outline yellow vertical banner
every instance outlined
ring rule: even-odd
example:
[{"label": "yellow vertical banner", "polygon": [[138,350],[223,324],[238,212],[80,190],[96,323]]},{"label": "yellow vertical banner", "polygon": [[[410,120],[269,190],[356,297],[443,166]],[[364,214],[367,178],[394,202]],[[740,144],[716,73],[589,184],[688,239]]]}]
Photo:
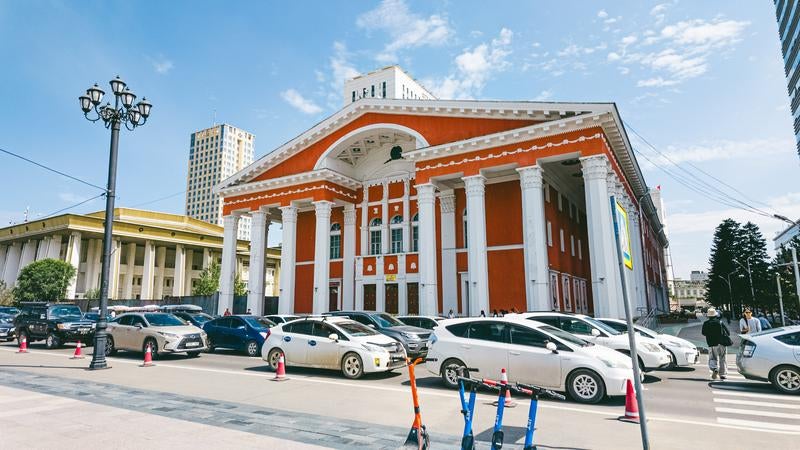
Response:
[{"label": "yellow vertical banner", "polygon": [[624,264],[628,269],[632,270],[633,268],[631,242],[630,235],[630,231],[627,213],[625,209],[620,203],[615,201],[615,212],[617,216],[616,226],[618,226],[619,238],[619,242]]}]

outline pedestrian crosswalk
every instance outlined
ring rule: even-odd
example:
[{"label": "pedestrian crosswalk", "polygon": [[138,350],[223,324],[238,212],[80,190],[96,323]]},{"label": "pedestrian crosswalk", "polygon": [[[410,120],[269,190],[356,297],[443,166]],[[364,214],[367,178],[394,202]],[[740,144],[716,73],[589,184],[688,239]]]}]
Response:
[{"label": "pedestrian crosswalk", "polygon": [[738,381],[741,376],[734,372],[729,374],[728,381],[724,382],[712,383],[713,402],[718,424],[758,430],[800,434],[800,397],[778,394],[767,383]]}]

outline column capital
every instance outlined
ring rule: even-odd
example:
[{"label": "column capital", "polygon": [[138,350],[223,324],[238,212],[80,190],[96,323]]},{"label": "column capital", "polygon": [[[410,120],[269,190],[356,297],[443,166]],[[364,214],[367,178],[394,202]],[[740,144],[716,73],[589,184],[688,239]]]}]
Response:
[{"label": "column capital", "polygon": [[592,155],[594,156],[582,157],[580,159],[584,178],[588,180],[594,180],[605,179],[609,170],[609,165],[607,155]]},{"label": "column capital", "polygon": [[290,206],[280,207],[282,214],[282,223],[296,223],[297,219],[298,207],[291,205]]},{"label": "column capital", "polygon": [[462,180],[464,181],[466,194],[467,196],[471,196],[476,195],[483,196],[485,191],[485,184],[486,178],[481,175],[473,175],[471,176],[463,177]]},{"label": "column capital", "polygon": [[318,201],[312,202],[315,208],[315,213],[318,218],[330,217],[332,209],[334,203],[329,201],[324,200],[322,201]]},{"label": "column capital", "polygon": [[417,194],[417,198],[418,204],[431,203],[435,202],[435,193],[436,187],[431,183],[425,183],[427,184],[416,185]]},{"label": "column capital", "polygon": [[346,204],[344,207],[344,225],[355,225],[356,219],[356,212],[354,204]]},{"label": "column capital", "polygon": [[532,166],[521,167],[516,169],[520,176],[520,185],[522,189],[540,189],[543,187],[542,172],[542,168],[536,164]]},{"label": "column capital", "polygon": [[230,214],[223,217],[223,226],[225,227],[232,226],[236,227],[240,218],[240,214],[234,213]]},{"label": "column capital", "polygon": [[258,221],[258,222],[262,222],[266,221],[268,213],[269,212],[260,209],[250,212],[251,219],[252,219],[254,223]]},{"label": "column capital", "polygon": [[439,196],[440,202],[441,214],[453,213],[455,210],[455,193],[451,190],[441,192]]}]

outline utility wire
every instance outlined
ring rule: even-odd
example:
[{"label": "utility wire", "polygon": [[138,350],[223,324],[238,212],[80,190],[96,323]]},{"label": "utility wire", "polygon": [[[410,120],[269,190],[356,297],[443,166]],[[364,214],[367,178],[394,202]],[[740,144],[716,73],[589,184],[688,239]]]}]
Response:
[{"label": "utility wire", "polygon": [[104,192],[93,197],[89,198],[77,203],[50,213],[42,217],[37,218],[34,220],[40,220],[48,218],[56,215],[68,210],[75,208],[91,201],[100,197],[106,196]]},{"label": "utility wire", "polygon": [[171,194],[167,196],[148,201],[133,205],[129,206],[131,208],[135,208],[154,203],[169,199],[185,193],[186,193],[186,190],[182,190],[182,191]]},{"label": "utility wire", "polygon": [[53,168],[47,166],[10,151],[0,148],[0,152],[2,152],[37,166],[44,169],[58,174],[73,180],[92,187],[99,189],[105,193],[107,189],[65,173]]}]

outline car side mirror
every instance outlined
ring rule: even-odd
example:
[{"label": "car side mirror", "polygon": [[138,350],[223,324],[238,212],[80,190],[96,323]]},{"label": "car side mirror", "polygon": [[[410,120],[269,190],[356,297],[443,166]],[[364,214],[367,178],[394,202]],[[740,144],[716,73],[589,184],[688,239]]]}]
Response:
[{"label": "car side mirror", "polygon": [[143,325],[139,323],[138,323],[134,326],[138,329],[143,329]]},{"label": "car side mirror", "polygon": [[339,338],[337,334],[336,333],[332,333],[327,337],[330,339],[335,342],[338,342]]},{"label": "car side mirror", "polygon": [[45,320],[46,318],[45,314],[41,314],[40,316],[40,320]]},{"label": "car side mirror", "polygon": [[557,346],[555,343],[551,342],[547,342],[545,347],[553,353],[558,353]]},{"label": "car side mirror", "polygon": [[374,324],[369,324],[368,326],[374,329],[376,328]]},{"label": "car side mirror", "polygon": [[599,330],[595,328],[594,327],[591,331],[592,336],[597,337],[599,337],[601,334]]}]

